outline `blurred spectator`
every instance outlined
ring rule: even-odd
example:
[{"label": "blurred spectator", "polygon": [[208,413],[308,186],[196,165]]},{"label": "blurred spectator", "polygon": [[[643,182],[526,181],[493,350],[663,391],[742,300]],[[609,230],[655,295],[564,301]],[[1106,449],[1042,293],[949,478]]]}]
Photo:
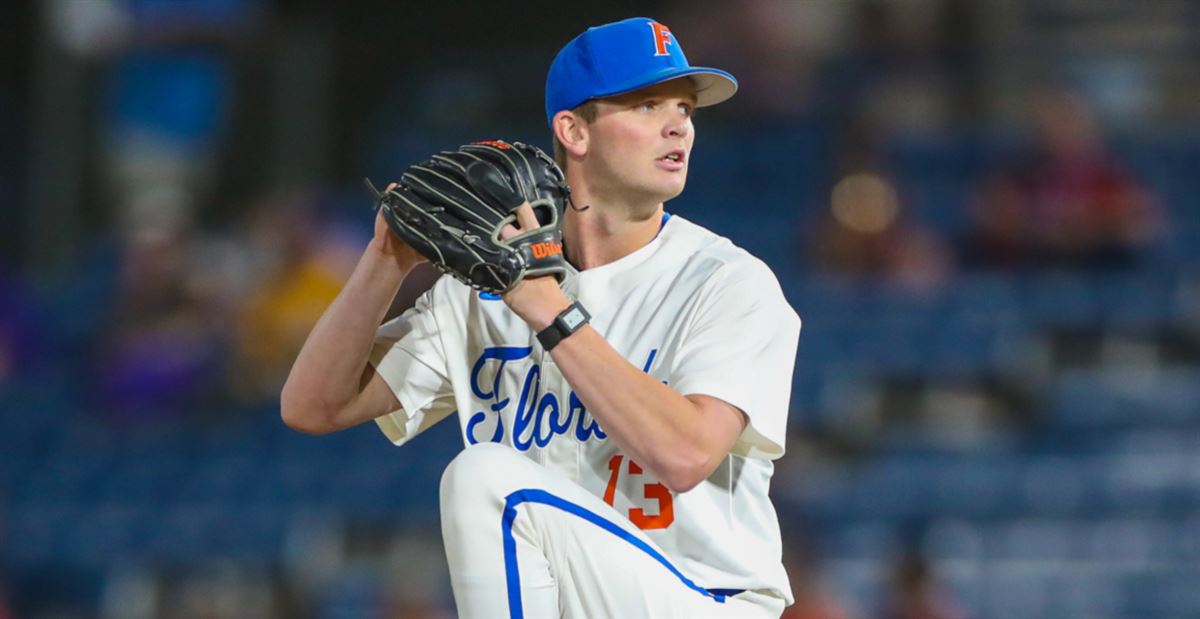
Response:
[{"label": "blurred spectator", "polygon": [[975,85],[971,79],[977,72],[969,4],[952,0],[907,0],[846,3],[855,7],[855,45],[839,62],[836,72],[829,77],[844,100],[844,112],[850,113],[855,124],[864,124],[877,135],[936,134],[952,131],[958,121],[969,115],[975,106]]},{"label": "blurred spectator", "polygon": [[151,611],[153,618],[192,619],[279,619],[296,616],[288,612],[275,577],[268,570],[223,559],[189,565],[183,573],[162,575],[156,580],[154,589],[141,592],[144,597],[135,604],[130,600],[117,601],[114,605],[122,607],[113,616],[129,617],[138,615],[129,606]]},{"label": "blurred spectator", "polygon": [[748,120],[796,118],[814,112],[824,101],[826,86],[822,81],[823,73],[830,61],[845,50],[852,37],[854,5],[840,0],[761,0],[733,3],[716,0],[690,0],[666,5],[661,18],[665,24],[683,34],[689,41],[689,55],[695,63],[718,62],[739,78],[739,94],[728,103],[733,108],[712,113],[739,118],[743,124]]},{"label": "blurred spectator", "polygon": [[242,401],[253,403],[267,399],[276,399],[293,361],[315,322],[337,295],[353,268],[356,257],[355,249],[362,243],[319,215],[315,196],[301,193],[286,193],[270,196],[255,207],[247,219],[244,236],[240,239],[255,278],[241,283],[251,287],[238,302],[232,378],[234,395]]},{"label": "blurred spectator", "polygon": [[965,615],[956,608],[945,593],[940,590],[935,578],[932,567],[927,559],[917,554],[908,554],[900,557],[895,564],[891,575],[890,590],[886,608],[881,619],[962,619]]},{"label": "blurred spectator", "polygon": [[[210,191],[218,157],[229,123],[234,93],[234,48],[248,41],[259,18],[258,0],[97,0],[93,2],[57,2],[55,18],[64,45],[73,52],[105,62],[103,136],[105,149],[104,172],[116,200],[118,220],[125,225],[150,217],[192,218],[201,198]],[[176,207],[170,214],[155,211],[164,200]]]},{"label": "blurred spectator", "polygon": [[890,181],[873,173],[857,173],[846,176],[833,188],[830,208],[816,231],[810,246],[817,265],[824,270],[856,277],[868,276],[889,279],[905,287],[926,288],[941,283],[950,272],[949,254],[939,238],[903,212],[896,189]]},{"label": "blurred spectator", "polygon": [[122,251],[117,298],[102,333],[94,371],[102,405],[116,418],[135,419],[176,415],[190,406],[211,401],[219,395],[225,352],[222,317],[213,311],[211,300],[197,286],[192,259],[193,241],[190,230],[169,225],[154,228],[145,228],[125,243]]},{"label": "blurred spectator", "polygon": [[994,174],[983,186],[972,225],[962,249],[964,262],[970,266],[1000,268],[1053,267],[1109,269],[1136,266],[1160,242],[1163,230],[1161,217],[1147,191],[1105,150],[1091,108],[1078,96],[1065,92],[1051,92],[1038,96],[1031,102],[1036,145],[1015,164]]},{"label": "blurred spectator", "polygon": [[452,598],[446,578],[449,569],[445,567],[444,548],[432,538],[422,538],[411,534],[394,540],[388,554],[384,587],[385,606],[382,619],[448,619],[454,616]]},{"label": "blurred spectator", "polygon": [[849,615],[839,600],[832,594],[821,572],[819,563],[805,552],[785,551],[786,566],[795,601],[792,605],[786,608],[780,619],[849,619]]}]

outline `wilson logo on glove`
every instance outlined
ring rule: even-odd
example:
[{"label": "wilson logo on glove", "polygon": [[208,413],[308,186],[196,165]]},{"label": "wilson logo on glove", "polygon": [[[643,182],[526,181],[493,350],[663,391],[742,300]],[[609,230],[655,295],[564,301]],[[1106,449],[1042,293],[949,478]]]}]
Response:
[{"label": "wilson logo on glove", "polygon": [[543,242],[539,243],[531,244],[530,248],[534,257],[539,259],[562,253],[562,247],[561,243],[549,242]]}]

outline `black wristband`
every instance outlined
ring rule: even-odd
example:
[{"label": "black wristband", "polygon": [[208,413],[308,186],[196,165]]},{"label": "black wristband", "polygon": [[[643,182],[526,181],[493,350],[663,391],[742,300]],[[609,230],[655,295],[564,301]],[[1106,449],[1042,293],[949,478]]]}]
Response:
[{"label": "black wristband", "polygon": [[570,306],[557,315],[553,322],[546,328],[536,334],[544,350],[548,352],[560,342],[589,323],[591,317],[579,302],[573,302]]}]

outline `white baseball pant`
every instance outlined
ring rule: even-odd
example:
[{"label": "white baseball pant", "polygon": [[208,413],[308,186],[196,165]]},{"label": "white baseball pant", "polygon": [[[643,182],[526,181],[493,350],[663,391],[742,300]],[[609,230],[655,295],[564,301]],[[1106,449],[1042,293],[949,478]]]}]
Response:
[{"label": "white baseball pant", "polygon": [[651,540],[625,518],[593,494],[504,445],[482,443],[466,448],[450,463],[441,480],[441,520],[453,590],[460,617],[467,618],[687,618],[778,618],[783,611],[784,600],[750,591],[732,595],[706,590],[683,575]]}]

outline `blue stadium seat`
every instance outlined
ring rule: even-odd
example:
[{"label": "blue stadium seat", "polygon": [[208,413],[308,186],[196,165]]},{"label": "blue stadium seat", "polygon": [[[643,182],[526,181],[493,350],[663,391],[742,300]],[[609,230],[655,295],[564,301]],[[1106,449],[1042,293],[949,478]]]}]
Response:
[{"label": "blue stadium seat", "polygon": [[1022,301],[1025,313],[1031,322],[1039,327],[1062,328],[1081,328],[1096,327],[1102,325],[1100,301],[1095,277],[1082,274],[1062,272],[1030,274],[1022,282]]},{"label": "blue stadium seat", "polygon": [[1142,370],[1121,369],[1106,372],[1082,369],[1064,372],[1052,388],[1050,410],[1052,423],[1081,427],[1118,427],[1128,429],[1134,426],[1150,427],[1159,424],[1183,424],[1200,423],[1200,369]]},{"label": "blue stadium seat", "polygon": [[1103,322],[1111,328],[1123,331],[1150,332],[1157,329],[1170,327],[1178,321],[1179,308],[1177,304],[1178,276],[1174,271],[1154,271],[1111,275],[1099,281],[1097,286],[1098,302]]},{"label": "blue stadium seat", "polygon": [[977,273],[964,275],[956,278],[950,285],[941,320],[961,317],[990,319],[1002,322],[1017,322],[1024,319],[1025,313],[1022,303],[1021,288],[1018,277],[1011,275]]}]

